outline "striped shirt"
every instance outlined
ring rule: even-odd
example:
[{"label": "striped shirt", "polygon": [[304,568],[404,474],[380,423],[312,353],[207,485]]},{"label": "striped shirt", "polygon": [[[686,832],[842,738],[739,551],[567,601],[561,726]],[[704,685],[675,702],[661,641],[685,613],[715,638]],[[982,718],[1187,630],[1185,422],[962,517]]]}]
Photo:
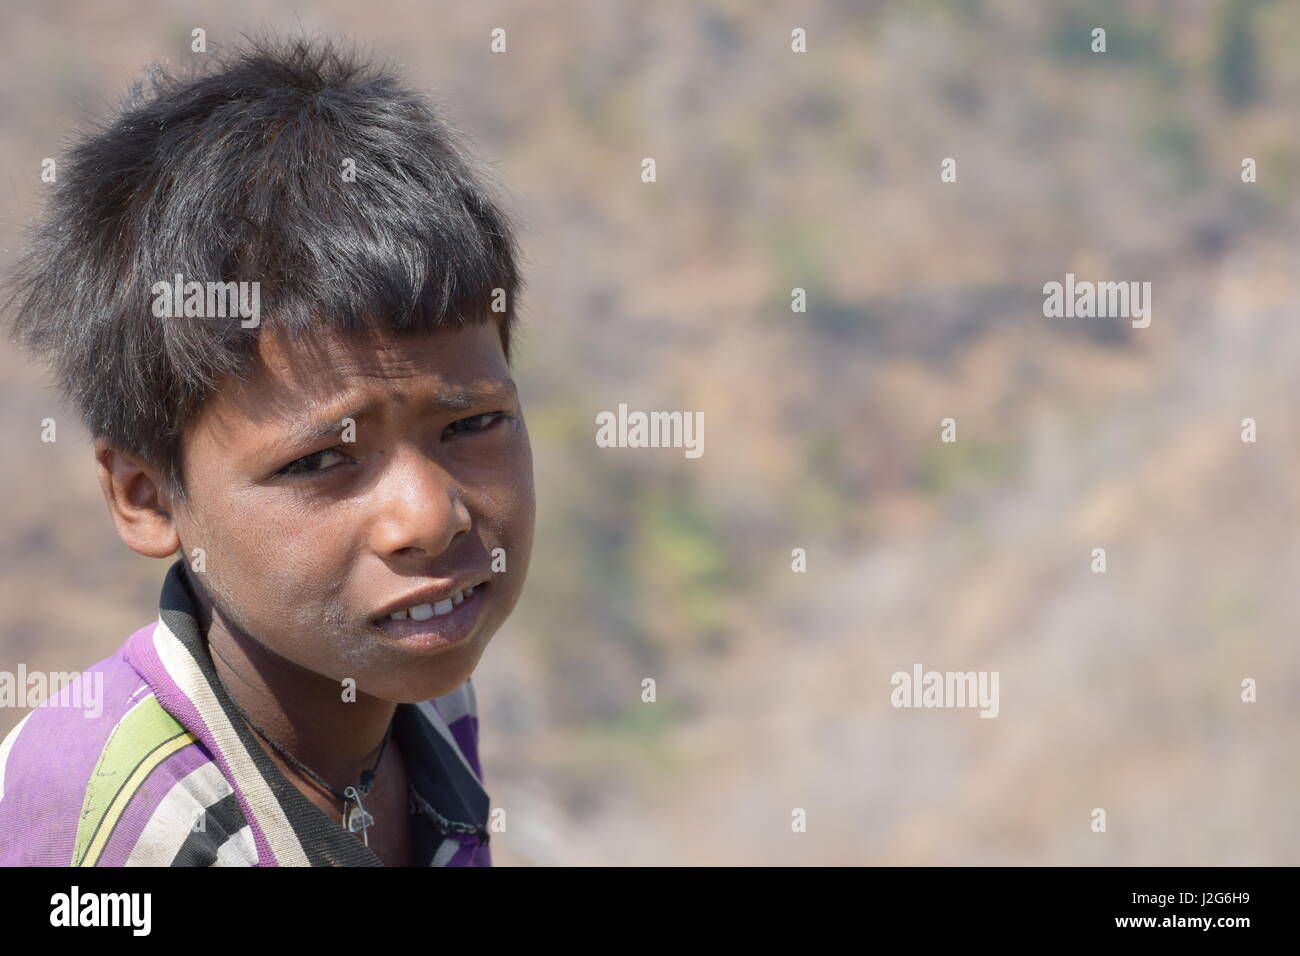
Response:
[{"label": "striped shirt", "polygon": [[[381,866],[378,856],[340,823],[308,800],[271,761],[235,709],[217,675],[196,617],[196,604],[179,559],[169,569],[161,593],[159,619],[132,634],[114,654],[90,668],[30,712],[0,744],[0,866]],[[393,733],[406,762],[416,859],[429,866],[491,866],[487,825],[489,803],[477,754],[478,719],[472,679],[452,693],[417,704],[397,704]],[[100,699],[93,716],[76,703],[91,699],[76,682],[93,680]]]}]

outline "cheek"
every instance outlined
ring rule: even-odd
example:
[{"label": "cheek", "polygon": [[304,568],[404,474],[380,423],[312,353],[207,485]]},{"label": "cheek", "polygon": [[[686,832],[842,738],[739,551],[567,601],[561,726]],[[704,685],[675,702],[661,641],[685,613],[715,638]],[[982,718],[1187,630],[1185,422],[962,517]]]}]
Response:
[{"label": "cheek", "polygon": [[531,542],[535,507],[533,471],[530,448],[525,430],[522,440],[509,450],[495,470],[491,494],[485,498],[484,517],[488,526],[496,530],[503,541],[508,541],[514,548],[524,548]]},{"label": "cheek", "polygon": [[222,578],[232,596],[261,629],[275,631],[313,623],[343,579],[335,555],[347,539],[342,530],[323,527],[319,516],[308,519],[299,509],[259,502],[257,496],[248,494],[224,503],[226,516],[219,525],[208,522],[209,557],[222,565]]},{"label": "cheek", "polygon": [[[470,496],[470,508],[477,526],[477,548],[481,548],[485,565],[493,568],[498,593],[509,606],[521,591],[532,546],[535,504],[531,456],[526,440],[501,449],[491,462],[461,476],[462,486]],[[506,574],[499,572],[499,556],[493,552],[499,548],[504,551]]]}]

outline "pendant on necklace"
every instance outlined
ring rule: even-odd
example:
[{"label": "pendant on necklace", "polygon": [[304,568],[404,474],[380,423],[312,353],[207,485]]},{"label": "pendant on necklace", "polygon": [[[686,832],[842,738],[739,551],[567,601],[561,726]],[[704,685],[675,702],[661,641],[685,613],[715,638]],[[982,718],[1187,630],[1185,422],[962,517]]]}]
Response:
[{"label": "pendant on necklace", "polygon": [[367,829],[374,824],[374,818],[362,805],[357,787],[348,787],[345,791],[345,796],[348,800],[355,801],[356,807],[346,807],[343,823],[347,830],[352,833],[361,832],[366,846],[368,846],[368,836]]}]

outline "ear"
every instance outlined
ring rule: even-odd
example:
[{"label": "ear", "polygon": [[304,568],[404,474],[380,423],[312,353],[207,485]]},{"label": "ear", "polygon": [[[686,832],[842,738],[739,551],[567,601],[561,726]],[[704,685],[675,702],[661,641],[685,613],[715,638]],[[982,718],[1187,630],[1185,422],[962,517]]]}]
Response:
[{"label": "ear", "polygon": [[165,558],[174,554],[180,546],[179,534],[173,516],[171,503],[156,472],[133,457],[110,446],[103,437],[95,439],[95,454],[99,482],[119,537],[133,550],[148,557]]}]

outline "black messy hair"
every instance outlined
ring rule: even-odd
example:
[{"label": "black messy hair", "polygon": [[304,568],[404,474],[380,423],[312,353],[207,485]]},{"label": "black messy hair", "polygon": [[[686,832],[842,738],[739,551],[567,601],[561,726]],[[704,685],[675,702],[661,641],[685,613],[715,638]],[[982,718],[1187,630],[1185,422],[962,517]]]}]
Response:
[{"label": "black messy hair", "polygon": [[[209,67],[176,73],[155,65],[108,124],[79,140],[58,168],[56,191],[10,281],[14,340],[51,362],[60,390],[76,407],[91,434],[155,467],[172,492],[184,498],[181,432],[226,374],[242,377],[251,365],[255,340],[264,325],[301,337],[326,324],[351,336],[385,326],[396,332],[425,333],[452,324],[496,319],[508,362],[521,282],[512,225],[485,189],[490,171],[468,157],[457,132],[390,69],[326,40],[258,38],[211,58]],[[155,318],[152,287],[177,275],[202,282],[260,282],[261,325],[245,328],[239,318]],[[355,180],[345,177],[346,160],[354,161]]]}]

